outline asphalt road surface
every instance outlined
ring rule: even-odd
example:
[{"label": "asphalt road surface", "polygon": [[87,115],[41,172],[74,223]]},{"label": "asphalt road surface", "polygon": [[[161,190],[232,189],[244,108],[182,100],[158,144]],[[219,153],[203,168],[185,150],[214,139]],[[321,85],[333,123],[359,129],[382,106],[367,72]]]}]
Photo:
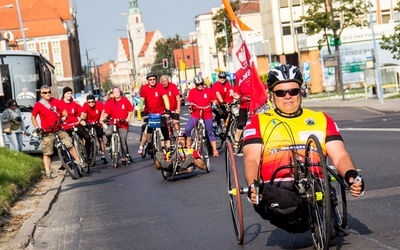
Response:
[{"label": "asphalt road surface", "polygon": [[[132,127],[129,136],[129,146],[134,162],[126,168],[112,168],[110,164],[104,165],[99,161],[89,176],[76,180],[66,177],[57,200],[48,215],[41,220],[34,235],[31,248],[38,249],[266,249],[313,249],[309,233],[297,234],[290,234],[263,221],[252,209],[245,196],[242,196],[244,213],[245,233],[244,246],[237,245],[229,209],[225,171],[224,155],[221,151],[219,158],[211,158],[212,171],[208,173],[198,170],[189,176],[182,176],[173,182],[163,179],[160,172],[156,171],[150,158],[142,159],[136,154],[139,141],[139,127]],[[385,115],[372,111],[348,108],[326,110],[337,122],[340,127],[347,146],[366,183],[366,195],[357,199],[348,196],[348,236],[332,240],[331,249],[400,249],[400,217],[399,213],[400,201],[399,166],[400,115]],[[236,160],[243,178],[243,168],[242,157],[238,156]],[[183,126],[188,116],[181,113]]]}]

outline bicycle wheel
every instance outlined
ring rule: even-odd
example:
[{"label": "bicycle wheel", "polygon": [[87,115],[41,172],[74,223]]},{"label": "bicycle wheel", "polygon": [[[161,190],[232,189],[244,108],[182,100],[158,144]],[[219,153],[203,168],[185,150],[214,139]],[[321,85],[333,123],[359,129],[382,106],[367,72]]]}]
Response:
[{"label": "bicycle wheel", "polygon": [[90,141],[91,145],[91,151],[90,151],[91,153],[89,161],[90,168],[91,166],[92,168],[95,164],[97,152],[97,138],[93,137],[92,136]]},{"label": "bicycle wheel", "polygon": [[209,173],[211,169],[210,160],[210,150],[211,146],[209,141],[208,138],[208,137],[201,139],[201,152],[203,153],[201,153],[203,160],[206,165],[206,169],[207,173]]},{"label": "bicycle wheel", "polygon": [[85,163],[85,168],[83,168],[83,171],[87,174],[91,173],[90,172],[90,164],[87,153],[86,148],[82,139],[79,139],[78,144],[78,148],[79,148],[78,152],[82,162],[87,163],[86,165]]},{"label": "bicycle wheel", "polygon": [[111,155],[112,165],[115,169],[116,168],[118,167],[119,153],[120,152],[119,147],[119,139],[117,134],[113,134],[111,140]]},{"label": "bicycle wheel", "polygon": [[67,172],[73,179],[78,179],[83,176],[83,175],[80,168],[73,160],[71,156],[67,150],[69,149],[63,148],[57,148],[57,150],[59,158]]},{"label": "bicycle wheel", "polygon": [[230,141],[226,141],[225,159],[225,163],[226,175],[228,187],[228,192],[229,204],[235,233],[238,244],[243,244],[244,236],[244,226],[242,205],[241,194],[241,188],[239,182],[237,170],[233,150],[232,145]]},{"label": "bicycle wheel", "polygon": [[307,202],[309,214],[309,224],[314,247],[317,249],[329,249],[329,245],[331,233],[331,204],[329,182],[325,157],[318,139],[315,135],[310,135],[307,141],[305,149],[306,166],[305,170],[309,185],[308,189]]},{"label": "bicycle wheel", "polygon": [[328,178],[330,182],[331,190],[331,202],[332,210],[335,213],[333,217],[336,221],[339,227],[343,229],[347,228],[347,209],[346,190],[344,186],[340,182],[340,180],[343,180],[338,174],[336,169],[331,162],[331,158],[327,157],[327,163],[329,174]]},{"label": "bicycle wheel", "polygon": [[233,143],[235,141],[235,137],[237,126],[237,122],[236,118],[232,118],[232,120],[229,125],[227,130],[230,138]]},{"label": "bicycle wheel", "polygon": [[[142,153],[142,155],[141,155],[143,159],[146,158],[147,152],[147,139],[143,146]],[[142,131],[140,134],[140,141],[138,142],[141,142],[143,138],[143,136],[146,136],[146,132],[145,134],[143,130]]]},{"label": "bicycle wheel", "polygon": [[216,139],[216,146],[217,150],[219,150],[223,147],[225,139],[226,135],[225,137],[224,127],[219,123],[218,123],[215,129],[215,131],[213,131]]}]

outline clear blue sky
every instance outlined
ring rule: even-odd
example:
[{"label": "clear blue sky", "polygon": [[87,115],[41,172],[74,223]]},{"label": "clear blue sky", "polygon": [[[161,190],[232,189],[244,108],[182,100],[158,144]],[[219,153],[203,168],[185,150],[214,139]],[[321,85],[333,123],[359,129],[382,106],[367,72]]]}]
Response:
[{"label": "clear blue sky", "polygon": [[[120,14],[128,12],[128,0],[98,0],[94,1],[90,0],[75,0],[77,7],[77,14],[78,28],[82,58],[82,63],[86,65],[86,49],[88,50],[89,58],[94,59],[98,65],[111,60],[116,60],[118,45],[118,36],[126,37],[126,31],[117,31],[117,29],[125,29],[127,22],[127,17]],[[146,31],[160,30],[165,38],[174,36],[178,34],[183,37],[187,37],[189,33],[195,30],[194,23],[194,17],[200,14],[209,12],[212,8],[221,6],[222,0],[138,0],[139,8],[142,14],[145,25]]]}]

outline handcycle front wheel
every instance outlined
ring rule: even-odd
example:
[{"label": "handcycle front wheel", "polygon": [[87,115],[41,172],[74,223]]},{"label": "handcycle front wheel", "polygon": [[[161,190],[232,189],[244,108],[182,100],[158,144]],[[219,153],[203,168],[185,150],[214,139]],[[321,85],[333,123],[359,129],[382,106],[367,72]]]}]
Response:
[{"label": "handcycle front wheel", "polygon": [[324,154],[323,153],[322,148],[318,139],[315,135],[310,135],[307,140],[305,149],[306,167],[305,172],[308,179],[308,186],[307,199],[309,215],[309,224],[314,247],[317,249],[329,249],[329,246],[331,234],[331,206],[330,191],[327,166]]},{"label": "handcycle front wheel", "polygon": [[226,175],[228,187],[228,192],[229,204],[235,233],[238,244],[243,244],[244,236],[244,226],[242,205],[241,194],[241,189],[238,177],[238,174],[235,161],[233,150],[231,142],[228,139],[226,142],[225,159],[225,163]]}]

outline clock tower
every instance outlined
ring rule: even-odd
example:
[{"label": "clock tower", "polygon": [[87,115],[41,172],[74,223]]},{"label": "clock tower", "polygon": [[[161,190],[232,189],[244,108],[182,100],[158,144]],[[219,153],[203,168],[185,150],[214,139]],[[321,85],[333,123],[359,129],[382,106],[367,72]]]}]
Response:
[{"label": "clock tower", "polygon": [[[137,63],[137,58],[143,45],[145,41],[146,35],[145,27],[143,22],[142,19],[142,14],[139,9],[138,4],[138,0],[128,0],[129,7],[128,14],[128,28],[131,36],[133,49],[134,59]],[[136,72],[138,72],[138,64],[136,63],[135,62]]]}]

